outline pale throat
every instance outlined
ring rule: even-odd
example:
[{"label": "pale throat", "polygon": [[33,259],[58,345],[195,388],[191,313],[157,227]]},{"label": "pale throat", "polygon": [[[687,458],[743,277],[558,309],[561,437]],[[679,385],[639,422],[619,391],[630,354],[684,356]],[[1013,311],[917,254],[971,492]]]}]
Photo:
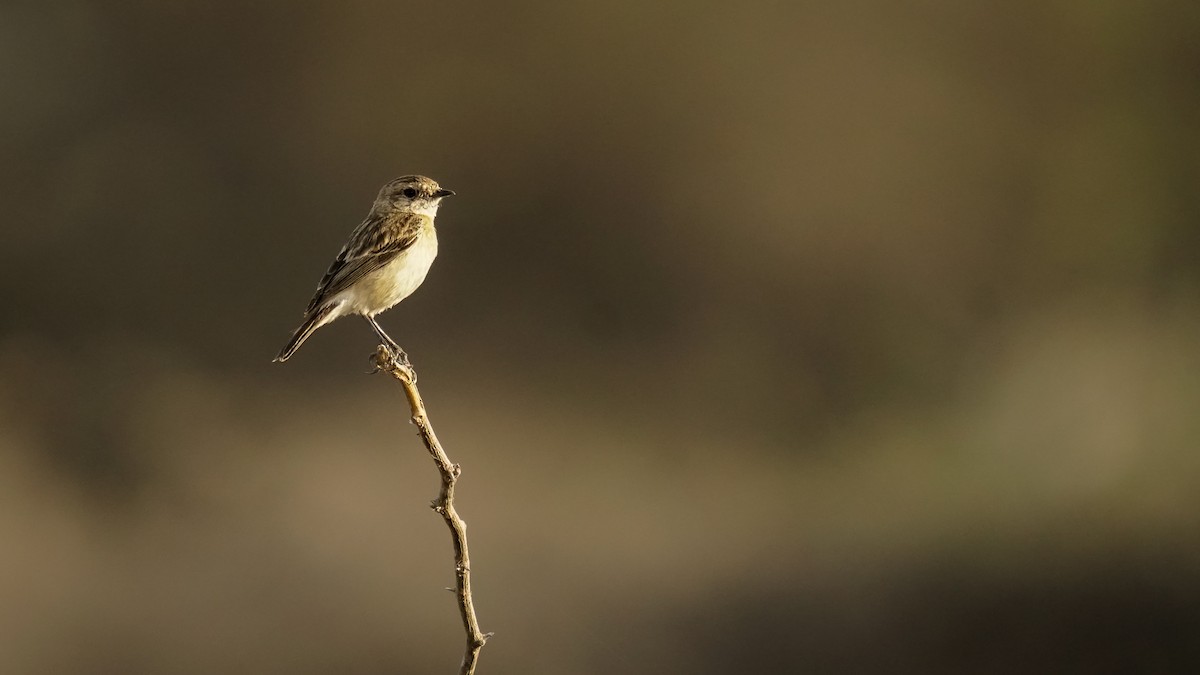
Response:
[{"label": "pale throat", "polygon": [[411,208],[411,212],[426,216],[432,219],[436,214],[440,205],[440,200],[425,202],[424,204],[418,207]]}]

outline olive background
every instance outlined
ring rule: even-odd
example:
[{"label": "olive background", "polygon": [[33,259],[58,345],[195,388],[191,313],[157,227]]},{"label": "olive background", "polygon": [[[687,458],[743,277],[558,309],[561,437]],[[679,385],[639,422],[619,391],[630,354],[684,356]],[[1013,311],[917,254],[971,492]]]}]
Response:
[{"label": "olive background", "polygon": [[463,472],[457,505],[470,527],[477,609],[487,632],[479,673],[1186,673],[1200,666],[1200,7],[1182,1],[848,2],[299,2],[14,0],[0,5],[0,289],[0,671],[7,673],[455,673],[462,649],[448,534],[428,505],[439,483],[392,380],[367,375],[374,334],[358,319],[323,327],[288,364],[272,364],[325,268],[386,180],[422,173],[457,191],[437,217],[442,251],[423,287],[381,321],[412,356],[436,431]]}]

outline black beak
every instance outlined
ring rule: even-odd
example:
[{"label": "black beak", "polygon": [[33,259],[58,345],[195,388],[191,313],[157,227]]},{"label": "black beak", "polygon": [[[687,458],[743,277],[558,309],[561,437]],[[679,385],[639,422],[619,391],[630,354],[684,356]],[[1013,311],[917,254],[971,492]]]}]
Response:
[{"label": "black beak", "polygon": [[457,194],[451,190],[442,188],[438,190],[433,193],[435,198],[441,198]]}]

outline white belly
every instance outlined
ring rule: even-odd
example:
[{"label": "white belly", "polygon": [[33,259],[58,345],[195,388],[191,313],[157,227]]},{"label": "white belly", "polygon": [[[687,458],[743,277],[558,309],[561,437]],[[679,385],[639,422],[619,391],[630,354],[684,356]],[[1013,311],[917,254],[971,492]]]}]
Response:
[{"label": "white belly", "polygon": [[410,247],[385,266],[365,276],[347,290],[342,292],[337,299],[345,303],[338,315],[353,314],[363,314],[371,316],[390,308],[412,294],[423,282],[437,254],[438,245],[435,230],[430,226]]}]

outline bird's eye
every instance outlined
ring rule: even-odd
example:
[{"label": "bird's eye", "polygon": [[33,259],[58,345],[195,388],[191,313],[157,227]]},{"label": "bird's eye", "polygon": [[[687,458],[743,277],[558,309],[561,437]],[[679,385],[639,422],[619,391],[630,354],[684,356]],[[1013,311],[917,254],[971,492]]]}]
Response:
[{"label": "bird's eye", "polygon": [[410,187],[406,188],[402,191],[403,196],[409,199],[413,199],[417,196],[417,192],[414,188]]}]

